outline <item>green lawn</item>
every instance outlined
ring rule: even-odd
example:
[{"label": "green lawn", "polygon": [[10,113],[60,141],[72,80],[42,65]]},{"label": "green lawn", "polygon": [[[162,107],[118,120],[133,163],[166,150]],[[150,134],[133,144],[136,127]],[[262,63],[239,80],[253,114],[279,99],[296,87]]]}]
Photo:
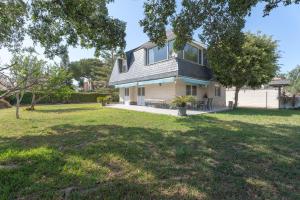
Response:
[{"label": "green lawn", "polygon": [[14,119],[14,109],[0,110],[0,199],[64,199],[133,199],[217,199],[300,199],[300,111],[239,109],[235,111],[182,118],[106,108],[102,109],[95,104],[86,104],[82,105],[69,105],[37,106],[37,110],[33,112],[21,110],[21,120]]}]

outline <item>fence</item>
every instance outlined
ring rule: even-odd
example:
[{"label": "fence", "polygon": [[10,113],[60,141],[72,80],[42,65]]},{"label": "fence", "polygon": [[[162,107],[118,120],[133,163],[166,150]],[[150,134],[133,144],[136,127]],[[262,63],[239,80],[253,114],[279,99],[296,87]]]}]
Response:
[{"label": "fence", "polygon": [[[239,107],[247,107],[268,108],[279,108],[278,89],[276,88],[270,88],[266,89],[255,89],[257,90],[251,89],[241,89],[239,93],[239,97],[238,104]],[[234,101],[235,90],[233,89],[226,89],[226,102],[230,101]]]}]

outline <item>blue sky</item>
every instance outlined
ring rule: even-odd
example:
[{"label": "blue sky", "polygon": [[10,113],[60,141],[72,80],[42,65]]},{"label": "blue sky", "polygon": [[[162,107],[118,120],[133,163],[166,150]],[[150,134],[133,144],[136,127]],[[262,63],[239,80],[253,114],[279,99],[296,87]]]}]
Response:
[{"label": "blue sky", "polygon": [[[279,61],[283,73],[291,70],[298,64],[300,64],[300,5],[294,5],[286,7],[282,6],[273,10],[270,15],[266,17],[262,17],[263,13],[263,5],[261,4],[254,8],[251,15],[247,20],[245,31],[249,31],[255,33],[259,31],[265,34],[273,36],[273,39],[278,40],[281,57]],[[136,47],[142,43],[148,40],[147,35],[143,33],[143,29],[139,25],[138,21],[143,18],[143,4],[144,0],[115,0],[115,2],[109,5],[109,14],[114,17],[122,20],[127,23],[126,34],[127,34],[126,39],[127,45],[126,50],[131,49]],[[69,50],[70,59],[71,61],[78,60],[82,58],[88,58],[93,57],[94,51],[78,48],[73,48]],[[5,51],[1,49],[0,54],[2,63],[4,62],[8,62],[10,55]],[[197,39],[197,35],[195,33],[195,39]],[[28,45],[31,41],[27,41]]]}]

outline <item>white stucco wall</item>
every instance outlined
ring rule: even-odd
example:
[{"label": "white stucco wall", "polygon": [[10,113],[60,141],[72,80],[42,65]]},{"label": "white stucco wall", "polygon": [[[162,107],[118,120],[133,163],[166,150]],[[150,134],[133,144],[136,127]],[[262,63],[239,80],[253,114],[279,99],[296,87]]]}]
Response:
[{"label": "white stucco wall", "polygon": [[[179,80],[178,80],[174,83],[160,84],[145,85],[145,100],[149,100],[151,99],[158,100],[158,99],[162,100],[166,100],[167,103],[169,103],[173,100],[175,96],[182,96],[186,95],[186,83],[183,82]],[[210,85],[206,86],[201,86],[197,85],[197,94],[196,99],[201,101],[206,93],[209,98],[213,98],[213,104],[216,106],[225,106],[226,104],[225,93],[225,88],[221,87],[221,97],[215,96],[215,84],[217,83],[212,82]],[[137,102],[137,87],[131,87],[129,88],[130,100],[132,102]],[[124,98],[125,90],[124,88],[120,88],[119,92],[120,98],[120,102],[124,102]]]},{"label": "white stucco wall", "polygon": [[[276,88],[271,88],[267,89],[259,89],[255,90],[251,89],[244,89],[240,90],[239,95],[238,106],[241,107],[247,107],[268,108],[278,108],[279,104],[278,99],[278,89]],[[227,103],[228,105],[228,101],[233,101],[234,103],[234,93],[235,93],[234,89],[231,88],[226,90],[226,97]]]}]

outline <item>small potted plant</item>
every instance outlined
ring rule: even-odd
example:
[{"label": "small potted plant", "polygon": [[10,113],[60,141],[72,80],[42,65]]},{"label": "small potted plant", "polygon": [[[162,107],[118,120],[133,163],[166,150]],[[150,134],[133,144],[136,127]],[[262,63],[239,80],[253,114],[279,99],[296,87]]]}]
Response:
[{"label": "small potted plant", "polygon": [[194,97],[190,96],[177,96],[177,98],[176,96],[172,102],[173,105],[177,108],[178,108],[178,115],[180,116],[184,116],[188,115],[186,113],[187,107],[186,109],[187,103],[191,103],[195,101]]},{"label": "small potted plant", "polygon": [[100,102],[102,106],[104,106],[110,102],[111,100],[111,96],[101,96],[97,97],[97,101],[99,104]]}]

